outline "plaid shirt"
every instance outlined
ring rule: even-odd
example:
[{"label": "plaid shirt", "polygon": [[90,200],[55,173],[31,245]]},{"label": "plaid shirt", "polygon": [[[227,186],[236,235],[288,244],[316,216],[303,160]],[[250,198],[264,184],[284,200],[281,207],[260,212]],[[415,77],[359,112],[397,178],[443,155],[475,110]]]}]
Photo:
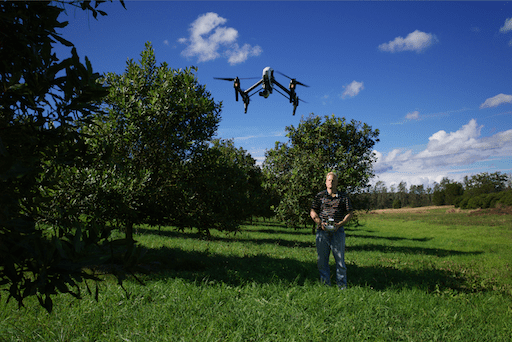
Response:
[{"label": "plaid shirt", "polygon": [[334,221],[337,223],[343,220],[348,213],[353,210],[352,205],[350,199],[346,193],[339,191],[333,196],[328,194],[327,189],[318,193],[313,200],[311,208],[318,214],[322,222],[327,222],[329,218],[334,218]]}]

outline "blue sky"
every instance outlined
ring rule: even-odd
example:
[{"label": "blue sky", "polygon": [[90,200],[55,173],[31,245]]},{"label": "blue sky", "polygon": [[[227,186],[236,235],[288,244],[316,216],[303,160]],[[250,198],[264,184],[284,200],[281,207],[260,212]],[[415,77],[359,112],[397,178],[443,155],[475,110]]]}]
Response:
[{"label": "blue sky", "polygon": [[[258,1],[228,2],[126,1],[126,10],[118,3],[101,5],[109,15],[96,20],[82,11],[68,8],[64,17],[70,24],[61,30],[62,36],[74,43],[80,56],[88,56],[95,71],[123,73],[128,59],[138,60],[146,42],[151,40],[158,63],[167,62],[173,69],[198,66],[197,76],[218,103],[222,101],[223,109],[217,137],[234,140],[236,146],[245,148],[259,163],[263,161],[265,151],[274,147],[276,141],[286,142],[285,127],[298,125],[302,115],[333,115],[364,122],[380,131],[380,142],[375,145],[377,181],[384,181],[388,187],[399,183],[431,185],[445,177],[460,181],[464,176],[484,172],[512,173],[512,5],[508,2],[318,2],[298,1],[266,2]],[[308,103],[301,102],[294,117],[288,100],[275,92],[268,99],[253,95],[246,115],[241,101],[235,102],[233,84],[213,77],[259,77],[267,65],[310,86],[297,88],[299,97]],[[249,88],[256,80],[242,80],[242,88]],[[276,74],[277,80],[287,87],[288,80]],[[58,56],[65,57],[69,50],[58,48]]]}]

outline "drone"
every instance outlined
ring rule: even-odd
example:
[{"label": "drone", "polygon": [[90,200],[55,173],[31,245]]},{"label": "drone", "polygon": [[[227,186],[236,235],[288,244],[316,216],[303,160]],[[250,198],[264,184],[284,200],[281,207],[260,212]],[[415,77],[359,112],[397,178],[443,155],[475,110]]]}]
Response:
[{"label": "drone", "polygon": [[[242,98],[244,103],[245,113],[247,113],[248,106],[250,101],[250,97],[257,93],[258,90],[254,91],[260,84],[263,90],[259,91],[259,95],[266,98],[275,90],[289,100],[293,105],[293,115],[295,115],[296,109],[299,104],[299,101],[306,102],[298,98],[296,91],[296,86],[299,85],[306,87],[308,86],[278,71],[275,71],[290,80],[289,87],[287,88],[274,79],[274,70],[269,67],[263,68],[262,78],[256,83],[246,90],[241,90],[240,83],[241,78],[238,77],[234,78],[219,78],[215,77],[214,79],[233,81],[236,101],[239,99],[239,93]],[[284,93],[275,88],[274,85],[281,89]],[[250,79],[249,77],[244,79]]]}]

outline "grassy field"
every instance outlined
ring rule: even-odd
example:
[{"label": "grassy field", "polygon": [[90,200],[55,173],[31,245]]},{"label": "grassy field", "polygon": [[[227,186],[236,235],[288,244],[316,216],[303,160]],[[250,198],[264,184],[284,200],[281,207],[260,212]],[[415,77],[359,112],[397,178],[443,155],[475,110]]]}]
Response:
[{"label": "grassy field", "polygon": [[5,304],[4,294],[0,306],[0,341],[338,341],[343,339],[353,341],[509,341],[512,334],[512,216],[500,213],[457,211],[448,207],[411,210],[393,210],[360,215],[361,226],[347,228],[347,260],[349,288],[345,290],[319,285],[312,229],[290,230],[275,222],[256,222],[235,235],[213,232],[213,239],[209,241],[198,240],[193,232],[178,232],[169,227],[138,227],[137,241],[148,250],[143,264],[150,272],[139,276],[145,286],[132,279],[124,282],[125,291],[108,275],[100,285],[99,302],[86,295],[81,301],[65,295],[55,296],[53,313],[48,314],[31,298],[21,310],[15,303]]}]

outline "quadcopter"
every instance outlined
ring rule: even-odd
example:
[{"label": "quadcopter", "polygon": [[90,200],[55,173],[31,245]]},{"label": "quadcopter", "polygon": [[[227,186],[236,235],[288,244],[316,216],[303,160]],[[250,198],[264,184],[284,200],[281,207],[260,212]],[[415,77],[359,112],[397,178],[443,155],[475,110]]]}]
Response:
[{"label": "quadcopter", "polygon": [[[299,104],[299,101],[306,102],[300,99],[299,99],[295,91],[297,85],[308,87],[308,86],[280,72],[275,71],[283,76],[287,77],[290,81],[288,89],[275,80],[274,75],[274,70],[269,67],[263,68],[262,78],[256,83],[246,90],[242,90],[240,86],[240,77],[232,78],[213,78],[216,79],[230,81],[234,81],[235,97],[237,102],[239,98],[239,93],[242,98],[244,103],[245,113],[247,113],[247,109],[250,101],[250,97],[257,93],[257,90],[251,94],[257,87],[261,85],[264,91],[259,91],[259,95],[266,98],[275,90],[289,100],[293,105],[293,115],[295,115],[296,109]],[[284,94],[276,88],[273,87],[275,85],[288,95]]]}]

